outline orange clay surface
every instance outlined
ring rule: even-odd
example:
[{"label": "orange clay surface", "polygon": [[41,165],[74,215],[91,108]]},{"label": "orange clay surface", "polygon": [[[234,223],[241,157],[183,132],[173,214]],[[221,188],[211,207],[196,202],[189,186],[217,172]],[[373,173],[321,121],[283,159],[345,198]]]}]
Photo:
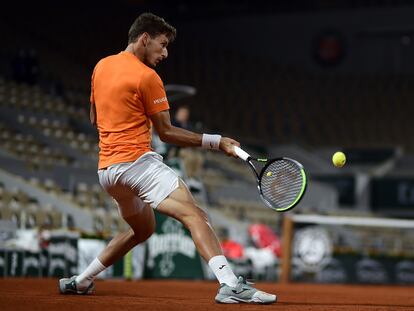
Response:
[{"label": "orange clay surface", "polygon": [[325,310],[414,310],[414,286],[380,286],[334,285],[293,284],[283,285],[275,283],[257,283],[255,287],[278,295],[278,302],[271,305],[223,305],[214,303],[214,297],[218,288],[217,283],[209,281],[155,281],[151,280],[137,281],[97,280],[95,294],[86,296],[62,295],[58,294],[57,279],[2,278],[0,282],[0,310],[43,310],[75,311],[90,310],[109,311],[122,310],[185,310],[189,311],[210,310]]}]

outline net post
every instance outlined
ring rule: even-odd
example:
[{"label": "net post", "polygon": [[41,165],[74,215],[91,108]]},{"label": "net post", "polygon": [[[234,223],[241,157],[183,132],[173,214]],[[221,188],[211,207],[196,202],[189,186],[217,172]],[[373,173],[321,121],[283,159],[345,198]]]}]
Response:
[{"label": "net post", "polygon": [[282,256],[281,269],[280,282],[285,284],[289,282],[290,278],[291,266],[291,260],[293,228],[293,221],[291,217],[286,215],[283,217],[282,240]]}]

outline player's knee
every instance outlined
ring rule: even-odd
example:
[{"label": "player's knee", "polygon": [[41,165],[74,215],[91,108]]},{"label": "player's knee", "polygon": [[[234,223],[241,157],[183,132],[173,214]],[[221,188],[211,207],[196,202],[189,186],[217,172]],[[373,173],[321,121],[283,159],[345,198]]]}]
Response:
[{"label": "player's knee", "polygon": [[128,234],[128,239],[135,245],[139,244],[140,242],[138,238],[138,235],[133,231],[135,230],[129,229]]},{"label": "player's knee", "polygon": [[191,210],[191,212],[184,216],[183,221],[184,219],[184,224],[188,227],[192,225],[193,224],[199,224],[200,222],[207,223],[208,221],[208,216],[206,212],[197,206],[195,204],[195,208]]},{"label": "player's knee", "polygon": [[138,238],[138,243],[136,244],[144,242],[145,241],[149,238],[151,237],[151,235],[155,232],[153,231],[144,231],[146,232],[141,232]]},{"label": "player's knee", "polygon": [[123,217],[124,219],[129,225],[131,229],[130,232],[131,234],[130,239],[137,244],[142,242],[146,240],[154,233],[155,229],[155,220],[154,215],[152,209],[148,208],[141,213],[126,217]]},{"label": "player's knee", "polygon": [[146,225],[139,228],[135,228],[130,230],[131,239],[137,244],[141,243],[147,240],[155,231],[155,223],[150,222],[146,224]]},{"label": "player's knee", "polygon": [[135,245],[136,245],[145,241],[154,233],[154,230],[142,230],[134,232],[131,228],[131,238]]}]

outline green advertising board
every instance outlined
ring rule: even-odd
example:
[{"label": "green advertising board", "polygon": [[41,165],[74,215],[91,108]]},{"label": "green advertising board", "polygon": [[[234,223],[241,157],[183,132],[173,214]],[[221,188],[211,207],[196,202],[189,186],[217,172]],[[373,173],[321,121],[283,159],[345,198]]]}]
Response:
[{"label": "green advertising board", "polygon": [[23,270],[22,274],[23,276],[34,277],[40,277],[42,274],[42,270],[40,261],[41,259],[40,252],[36,252],[24,251]]},{"label": "green advertising board", "polygon": [[[376,251],[365,248],[359,250],[343,247],[334,247],[332,231],[328,231],[324,226],[305,226],[295,232],[292,251],[292,259],[291,280],[301,282],[331,283],[348,284],[414,284],[414,257],[411,255],[397,253],[383,252]],[[345,234],[342,229],[341,234]]]},{"label": "green advertising board", "polygon": [[366,256],[359,254],[333,254],[328,263],[319,269],[311,272],[302,271],[299,267],[293,267],[292,280],[300,282],[333,283],[348,284],[414,284],[414,260],[401,257],[387,256]]},{"label": "green advertising board", "polygon": [[0,249],[0,277],[2,277],[6,276],[6,250],[4,249]]},{"label": "green advertising board", "polygon": [[146,243],[146,257],[144,273],[144,278],[154,278],[193,279],[204,279],[204,274],[202,268],[201,260],[190,234],[188,230],[179,222],[172,218],[156,213],[156,231]]},{"label": "green advertising board", "polygon": [[63,231],[52,231],[51,234],[50,241],[48,249],[49,255],[49,267],[48,276],[55,277],[67,277],[77,273],[78,256],[77,241],[79,238],[79,233],[75,232]]},{"label": "green advertising board", "polygon": [[9,277],[13,277],[22,276],[23,274],[23,267],[24,251],[20,250],[8,250],[6,253],[6,276]]}]

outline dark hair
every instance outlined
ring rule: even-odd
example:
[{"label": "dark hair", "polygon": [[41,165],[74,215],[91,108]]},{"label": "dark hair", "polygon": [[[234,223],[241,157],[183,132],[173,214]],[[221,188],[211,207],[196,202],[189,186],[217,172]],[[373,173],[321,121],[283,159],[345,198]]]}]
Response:
[{"label": "dark hair", "polygon": [[151,37],[155,37],[162,34],[166,35],[170,42],[174,41],[176,34],[176,29],[165,21],[164,19],[151,13],[144,13],[138,16],[130,28],[128,34],[128,44],[135,42],[138,37],[146,31]]}]

